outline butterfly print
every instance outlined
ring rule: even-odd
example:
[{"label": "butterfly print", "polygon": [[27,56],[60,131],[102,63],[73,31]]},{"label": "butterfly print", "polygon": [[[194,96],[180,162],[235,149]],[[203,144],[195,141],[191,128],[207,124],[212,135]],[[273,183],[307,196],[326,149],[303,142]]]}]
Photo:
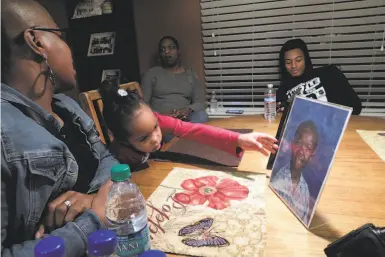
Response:
[{"label": "butterfly print", "polygon": [[195,247],[219,247],[228,246],[230,243],[226,239],[216,235],[211,234],[212,227],[214,219],[210,218],[205,218],[191,225],[186,226],[180,229],[178,235],[181,236],[189,236],[183,239],[182,238],[182,243],[188,246]]},{"label": "butterfly print", "polygon": [[185,236],[194,232],[198,230],[205,230],[209,229],[212,225],[213,223],[213,219],[211,218],[205,218],[191,225],[186,226],[181,229],[180,230],[178,234],[180,236]]},{"label": "butterfly print", "polygon": [[225,239],[221,237],[217,236],[208,236],[210,237],[205,237],[202,239],[197,239],[187,238],[182,240],[182,244],[183,243],[188,246],[195,247],[219,247],[228,246],[229,244],[229,242]]}]

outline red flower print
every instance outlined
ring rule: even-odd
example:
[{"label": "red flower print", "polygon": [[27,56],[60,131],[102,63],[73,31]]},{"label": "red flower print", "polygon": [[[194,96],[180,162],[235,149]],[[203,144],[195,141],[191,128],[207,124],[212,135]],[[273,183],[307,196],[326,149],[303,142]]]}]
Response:
[{"label": "red flower print", "polygon": [[230,204],[230,200],[240,200],[245,199],[248,195],[249,191],[247,187],[242,185],[235,181],[230,179],[223,179],[219,181],[218,177],[214,176],[199,177],[201,178],[183,180],[181,187],[187,191],[180,193],[176,193],[174,199],[179,202],[184,204],[193,205],[204,205],[208,200],[208,207],[219,210],[227,208]]}]

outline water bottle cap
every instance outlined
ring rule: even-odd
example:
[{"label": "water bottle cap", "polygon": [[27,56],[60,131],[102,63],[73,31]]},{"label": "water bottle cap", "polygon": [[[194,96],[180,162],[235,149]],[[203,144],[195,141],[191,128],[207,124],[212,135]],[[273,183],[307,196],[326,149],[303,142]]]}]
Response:
[{"label": "water bottle cap", "polygon": [[146,251],[139,255],[139,257],[166,257],[166,254],[164,252],[157,250],[150,250]]},{"label": "water bottle cap", "polygon": [[65,255],[65,250],[64,241],[62,238],[55,236],[50,236],[43,239],[36,245],[34,250],[35,254],[35,257],[64,257]]},{"label": "water bottle cap", "polygon": [[113,166],[111,169],[111,180],[114,182],[121,182],[126,180],[130,178],[131,177],[131,173],[130,168],[127,164],[120,164]]},{"label": "water bottle cap", "polygon": [[108,230],[101,230],[94,232],[88,236],[88,254],[89,254],[93,256],[103,256],[110,255],[114,253],[115,253],[117,246],[117,240],[115,232]]},{"label": "water bottle cap", "polygon": [[273,88],[273,84],[268,84],[267,87],[269,88]]}]

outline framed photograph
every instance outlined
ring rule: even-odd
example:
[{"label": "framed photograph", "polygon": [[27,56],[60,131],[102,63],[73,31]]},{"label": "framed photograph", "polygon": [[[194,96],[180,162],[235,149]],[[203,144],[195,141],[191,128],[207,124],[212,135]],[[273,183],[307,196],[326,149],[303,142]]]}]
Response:
[{"label": "framed photograph", "polygon": [[114,54],[115,38],[116,37],[115,32],[105,32],[101,33],[97,33],[91,34],[88,51],[88,56],[90,57],[95,56],[112,55]]},{"label": "framed photograph", "polygon": [[[288,115],[290,112],[292,104],[292,100],[293,100],[292,98],[291,100],[286,102],[282,107],[284,108],[278,128],[275,138],[278,140],[278,145],[279,145],[282,138],[283,133],[283,129],[287,123]],[[277,154],[278,153],[271,153],[268,160],[267,167],[265,167],[269,170],[271,170],[275,161]]]},{"label": "framed photograph", "polygon": [[120,69],[111,69],[107,70],[103,70],[102,75],[102,77],[101,82],[102,82],[107,79],[109,80],[112,79],[117,79],[120,83],[120,79],[121,73]]},{"label": "framed photograph", "polygon": [[91,1],[89,2],[84,1],[78,3],[75,9],[74,14],[72,17],[72,19],[86,18],[87,17],[102,15],[102,9],[99,2],[100,2],[100,0],[95,3]]},{"label": "framed photograph", "polygon": [[283,134],[273,167],[269,185],[270,187],[304,225],[308,229],[312,219],[324,185],[326,181],[337,150],[351,114],[352,108],[319,101],[303,97],[294,97],[294,99],[286,122],[284,126]]}]

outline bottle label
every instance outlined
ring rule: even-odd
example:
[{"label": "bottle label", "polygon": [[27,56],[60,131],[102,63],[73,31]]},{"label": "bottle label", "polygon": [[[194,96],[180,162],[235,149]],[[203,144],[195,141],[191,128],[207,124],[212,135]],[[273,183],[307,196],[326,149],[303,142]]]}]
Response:
[{"label": "bottle label", "polygon": [[275,97],[266,97],[265,96],[264,101],[269,103],[270,102],[275,102],[276,101]]},{"label": "bottle label", "polygon": [[149,250],[150,248],[150,240],[149,235],[150,237],[148,226],[146,225],[143,229],[133,234],[126,235],[122,236],[117,236],[118,243],[118,247],[117,254],[120,257],[133,257],[137,256],[143,252]]}]

